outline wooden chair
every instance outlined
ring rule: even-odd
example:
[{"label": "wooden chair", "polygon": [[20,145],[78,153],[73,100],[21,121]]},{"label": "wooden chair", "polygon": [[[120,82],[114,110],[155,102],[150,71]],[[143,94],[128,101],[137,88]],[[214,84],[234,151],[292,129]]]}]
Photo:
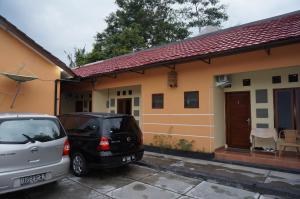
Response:
[{"label": "wooden chair", "polygon": [[297,130],[281,130],[279,134],[278,144],[279,148],[279,156],[281,156],[282,152],[286,150],[286,147],[291,147],[296,148],[297,152],[300,153],[300,143],[297,139]]}]

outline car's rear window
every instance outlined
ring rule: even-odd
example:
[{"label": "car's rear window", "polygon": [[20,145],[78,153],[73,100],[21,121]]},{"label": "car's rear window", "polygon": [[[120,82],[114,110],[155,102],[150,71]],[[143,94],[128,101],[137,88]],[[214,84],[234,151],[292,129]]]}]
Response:
[{"label": "car's rear window", "polygon": [[91,136],[96,135],[100,128],[100,123],[99,119],[93,117],[79,116],[61,116],[59,117],[62,124],[67,133],[67,134],[72,135],[87,136]]},{"label": "car's rear window", "polygon": [[108,134],[115,133],[126,132],[135,134],[139,134],[140,132],[140,130],[136,122],[133,117],[115,117],[111,118],[108,118],[103,121],[103,123],[104,133]]},{"label": "car's rear window", "polygon": [[58,121],[50,118],[48,119],[34,118],[26,119],[18,119],[0,120],[0,143],[3,144],[7,143],[7,144],[11,143],[20,144],[24,143],[37,141],[41,142],[45,142],[54,140],[59,139],[65,136],[65,134]]}]

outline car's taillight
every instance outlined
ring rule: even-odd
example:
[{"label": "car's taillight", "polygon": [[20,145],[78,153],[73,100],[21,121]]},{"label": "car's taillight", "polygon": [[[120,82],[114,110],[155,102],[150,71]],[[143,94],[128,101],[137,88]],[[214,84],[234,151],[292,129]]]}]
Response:
[{"label": "car's taillight", "polygon": [[68,139],[66,139],[64,143],[63,154],[64,155],[69,155],[70,151],[70,145]]},{"label": "car's taillight", "polygon": [[105,151],[109,151],[110,149],[109,139],[106,137],[101,137],[100,140],[99,144],[97,148],[98,150]]}]

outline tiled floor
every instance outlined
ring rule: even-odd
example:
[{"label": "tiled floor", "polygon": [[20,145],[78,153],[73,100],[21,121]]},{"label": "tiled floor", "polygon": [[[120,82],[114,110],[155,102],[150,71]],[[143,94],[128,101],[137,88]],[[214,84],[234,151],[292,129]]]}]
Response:
[{"label": "tiled floor", "polygon": [[265,152],[252,152],[243,150],[243,151],[234,150],[234,151],[221,148],[222,149],[217,149],[215,152],[215,159],[218,160],[241,162],[253,164],[260,165],[270,166],[279,168],[292,169],[299,170],[300,168],[300,155],[295,152],[285,152],[279,157],[278,152],[277,154]]}]

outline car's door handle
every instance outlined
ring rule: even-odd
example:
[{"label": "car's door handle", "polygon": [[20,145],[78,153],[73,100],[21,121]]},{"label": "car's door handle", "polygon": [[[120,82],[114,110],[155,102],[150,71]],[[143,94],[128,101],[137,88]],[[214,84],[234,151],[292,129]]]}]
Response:
[{"label": "car's door handle", "polygon": [[36,159],[38,160],[30,160],[27,162],[32,163],[36,163],[40,161],[40,159]]}]

